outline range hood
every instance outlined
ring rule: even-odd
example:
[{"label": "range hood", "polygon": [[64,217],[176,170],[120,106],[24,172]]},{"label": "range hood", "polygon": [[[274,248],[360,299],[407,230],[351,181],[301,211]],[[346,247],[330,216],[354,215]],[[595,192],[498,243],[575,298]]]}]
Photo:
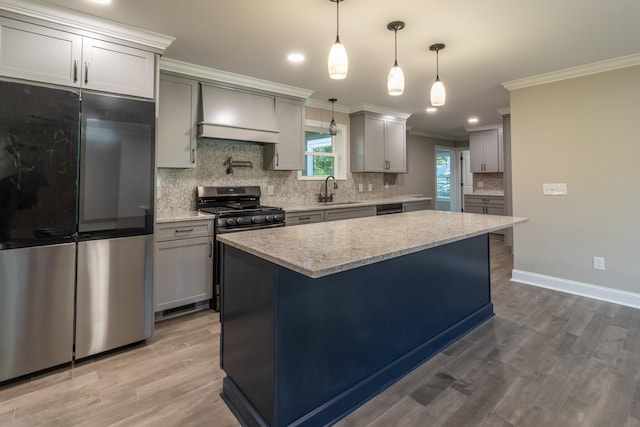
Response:
[{"label": "range hood", "polygon": [[279,132],[276,125],[275,98],[271,96],[215,86],[201,83],[201,97],[198,127],[198,137],[233,140],[248,141],[263,143],[277,143],[279,139]]}]

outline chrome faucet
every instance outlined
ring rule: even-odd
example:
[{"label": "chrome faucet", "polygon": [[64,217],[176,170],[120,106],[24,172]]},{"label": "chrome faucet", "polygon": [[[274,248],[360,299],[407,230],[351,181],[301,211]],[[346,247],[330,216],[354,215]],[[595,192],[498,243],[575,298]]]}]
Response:
[{"label": "chrome faucet", "polygon": [[337,189],[338,187],[334,176],[332,175],[331,175],[326,178],[324,188],[324,195],[322,194],[318,194],[318,201],[321,202],[332,202],[334,193],[329,194],[328,189],[328,183],[329,179],[333,179],[333,189]]}]

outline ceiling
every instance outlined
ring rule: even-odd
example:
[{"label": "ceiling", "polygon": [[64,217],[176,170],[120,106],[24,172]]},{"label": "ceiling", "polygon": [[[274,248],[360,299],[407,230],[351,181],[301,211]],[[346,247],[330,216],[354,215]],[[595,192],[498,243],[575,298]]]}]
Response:
[{"label": "ceiling", "polygon": [[[324,101],[336,97],[339,105],[350,106],[366,103],[409,114],[408,127],[412,133],[456,139],[466,138],[467,117],[478,116],[478,126],[502,121],[496,110],[509,106],[509,93],[500,83],[633,54],[640,52],[640,1],[636,0],[444,0],[345,0],[340,3],[340,37],[349,54],[349,73],[345,80],[330,80],[327,71],[327,56],[336,34],[336,3],[329,0],[187,0],[112,0],[112,5],[102,5],[85,0],[49,0],[41,2],[62,6],[177,38],[164,54],[169,58],[270,81],[312,90],[311,98]],[[407,26],[398,33],[398,61],[404,72],[406,81],[405,94],[395,98],[386,93],[386,79],[393,62],[395,34],[387,29],[387,23],[401,19]],[[447,89],[447,104],[429,115],[425,110],[429,105],[428,91],[436,75],[436,56],[427,46],[441,41],[447,46],[440,54],[440,77]],[[290,64],[285,57],[292,52],[304,53],[306,60],[300,64]]]}]

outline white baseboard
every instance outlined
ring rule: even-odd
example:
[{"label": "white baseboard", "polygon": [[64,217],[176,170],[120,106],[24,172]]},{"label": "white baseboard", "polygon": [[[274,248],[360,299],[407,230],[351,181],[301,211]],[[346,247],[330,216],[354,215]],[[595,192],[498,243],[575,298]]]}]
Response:
[{"label": "white baseboard", "polygon": [[640,294],[624,291],[556,277],[550,276],[514,269],[512,272],[512,281],[573,294],[613,303],[640,309]]}]

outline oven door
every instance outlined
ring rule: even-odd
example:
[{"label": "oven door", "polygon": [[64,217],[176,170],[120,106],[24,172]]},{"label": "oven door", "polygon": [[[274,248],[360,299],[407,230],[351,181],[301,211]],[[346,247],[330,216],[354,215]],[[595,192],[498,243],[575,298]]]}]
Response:
[{"label": "oven door", "polygon": [[[210,308],[219,312],[221,308],[221,289],[223,273],[221,243],[214,239],[214,252],[213,285],[213,297],[210,301]],[[285,223],[274,223],[268,225],[264,224],[246,225],[233,228],[222,227],[214,229],[214,236],[222,234],[260,229],[280,227],[285,226]]]}]

